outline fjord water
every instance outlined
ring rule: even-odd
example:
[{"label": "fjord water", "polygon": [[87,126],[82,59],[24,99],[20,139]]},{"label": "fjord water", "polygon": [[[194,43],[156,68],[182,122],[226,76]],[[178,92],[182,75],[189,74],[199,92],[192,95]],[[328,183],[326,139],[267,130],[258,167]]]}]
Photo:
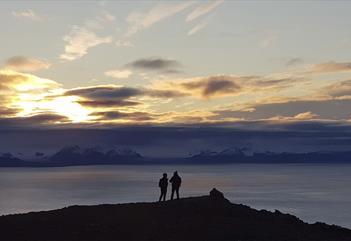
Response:
[{"label": "fjord water", "polygon": [[[158,181],[164,171],[170,176],[177,169],[183,180],[181,191],[181,196],[193,196],[207,194],[211,188],[215,187],[224,192],[225,196],[233,202],[245,204],[258,209],[277,210],[293,214],[308,222],[320,221],[340,225],[351,228],[351,165],[334,164],[236,164],[232,165],[173,165],[125,166],[90,166],[55,168],[0,168],[0,215],[7,214],[60,208],[71,205],[82,204],[87,205],[91,204],[154,201],[159,198]],[[167,192],[167,199],[171,193]]]}]

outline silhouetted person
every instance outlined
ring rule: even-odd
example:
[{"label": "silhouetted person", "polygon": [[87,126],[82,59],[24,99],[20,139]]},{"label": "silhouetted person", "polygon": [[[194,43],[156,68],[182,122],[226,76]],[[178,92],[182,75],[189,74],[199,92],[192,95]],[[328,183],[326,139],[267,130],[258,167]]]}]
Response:
[{"label": "silhouetted person", "polygon": [[163,201],[162,200],[162,198],[164,202],[166,198],[167,189],[168,185],[168,180],[167,175],[168,174],[164,173],[162,178],[159,181],[159,185],[161,192],[160,199],[159,197],[159,202]]},{"label": "silhouetted person", "polygon": [[179,199],[179,189],[181,185],[181,179],[177,172],[178,171],[175,171],[172,178],[170,179],[170,183],[172,183],[172,187],[171,200],[173,200],[174,195],[174,191],[175,193],[176,191],[177,199]]}]

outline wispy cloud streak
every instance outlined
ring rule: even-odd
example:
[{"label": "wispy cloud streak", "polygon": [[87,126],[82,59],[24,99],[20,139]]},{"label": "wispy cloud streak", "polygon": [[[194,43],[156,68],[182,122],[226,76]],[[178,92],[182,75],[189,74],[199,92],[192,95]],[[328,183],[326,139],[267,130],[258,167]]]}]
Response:
[{"label": "wispy cloud streak", "polygon": [[194,20],[200,17],[209,13],[224,2],[224,0],[217,0],[215,1],[208,1],[208,3],[203,4],[194,9],[186,18],[186,21],[189,22]]}]

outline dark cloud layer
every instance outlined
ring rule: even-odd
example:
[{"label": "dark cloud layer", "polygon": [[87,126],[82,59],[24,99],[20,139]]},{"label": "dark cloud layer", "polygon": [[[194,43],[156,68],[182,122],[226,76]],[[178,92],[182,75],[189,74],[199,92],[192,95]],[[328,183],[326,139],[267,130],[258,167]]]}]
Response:
[{"label": "dark cloud layer", "polygon": [[145,69],[160,70],[169,69],[174,67],[178,67],[180,65],[177,61],[160,58],[150,58],[146,59],[142,59],[136,60],[128,64],[131,66],[137,68]]},{"label": "dark cloud layer", "polygon": [[95,112],[90,115],[95,116],[96,116],[101,120],[109,121],[112,120],[118,120],[137,121],[150,121],[154,119],[150,113],[146,112],[130,112],[112,111],[107,111],[103,112]]},{"label": "dark cloud layer", "polygon": [[[19,109],[11,108],[0,107],[0,117],[7,116],[11,116],[16,114],[20,111]],[[0,97],[0,101],[2,101],[1,99]]]},{"label": "dark cloud layer", "polygon": [[137,96],[142,94],[142,91],[138,89],[134,88],[126,87],[115,87],[103,86],[99,86],[97,87],[93,87],[81,88],[70,90],[65,92],[65,95],[72,95],[84,97],[90,99],[120,99],[132,97]]},{"label": "dark cloud layer", "polygon": [[179,69],[181,65],[178,61],[169,59],[160,58],[154,57],[150,57],[152,58],[145,58],[136,60],[126,65],[129,67],[141,70],[147,70],[160,72],[167,73],[180,73]]},{"label": "dark cloud layer", "polygon": [[18,117],[0,118],[0,127],[4,128],[5,129],[14,127],[16,128],[20,128],[37,127],[44,126],[58,122],[67,122],[70,120],[65,116],[54,114],[46,113],[44,114],[39,114],[27,117]]},{"label": "dark cloud layer", "polygon": [[188,94],[179,91],[173,90],[166,90],[148,89],[144,89],[143,91],[144,95],[152,97],[163,98],[174,98],[187,96]]},{"label": "dark cloud layer", "polygon": [[173,87],[187,91],[192,93],[195,95],[197,94],[204,98],[208,98],[226,96],[231,95],[233,96],[245,93],[256,93],[265,91],[280,90],[288,87],[292,85],[298,81],[302,81],[302,79],[294,78],[266,78],[259,76],[243,76],[222,75],[203,77],[190,79],[183,81],[170,83]]},{"label": "dark cloud layer", "polygon": [[182,86],[190,90],[197,89],[201,89],[201,95],[205,97],[209,97],[218,94],[223,94],[234,93],[239,92],[240,88],[240,86],[233,82],[233,81],[218,77],[219,78],[212,78],[206,81],[191,82],[187,83],[183,83]]},{"label": "dark cloud layer", "polygon": [[[199,125],[184,127],[166,127],[126,126],[122,128],[101,128],[37,129],[11,129],[1,126],[0,133],[0,145],[2,149],[10,151],[16,148],[20,150],[29,148],[36,151],[56,150],[64,146],[77,144],[83,146],[128,146],[148,156],[182,156],[202,150],[207,149],[220,150],[226,148],[247,146],[256,151],[291,151],[300,152],[322,150],[349,150],[351,143],[351,127],[350,123],[332,122],[311,122],[279,123],[265,122],[256,122],[228,123],[228,127],[218,127],[209,125],[203,126]],[[114,113],[118,117],[121,113]]]},{"label": "dark cloud layer", "polygon": [[76,102],[84,106],[97,108],[102,107],[117,107],[134,106],[142,104],[140,103],[135,101],[121,100],[88,100],[84,101],[78,101]]},{"label": "dark cloud layer", "polygon": [[79,88],[70,90],[65,92],[64,95],[69,96],[76,96],[83,97],[85,100],[78,101],[80,104],[91,107],[114,107],[133,106],[141,104],[140,102],[134,100],[130,100],[129,98],[141,96],[146,96],[158,98],[176,98],[186,96],[186,94],[179,91],[167,90],[147,89],[126,87],[108,86],[94,86],[96,87]]}]

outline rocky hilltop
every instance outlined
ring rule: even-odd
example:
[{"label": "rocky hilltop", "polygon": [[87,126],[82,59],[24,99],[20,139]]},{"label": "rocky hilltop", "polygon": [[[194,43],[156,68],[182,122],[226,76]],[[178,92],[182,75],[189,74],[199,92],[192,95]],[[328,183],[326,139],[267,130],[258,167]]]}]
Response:
[{"label": "rocky hilltop", "polygon": [[102,241],[125,240],[229,240],[254,241],[351,241],[351,230],[333,225],[328,225],[323,223],[307,224],[294,216],[277,211],[271,212],[263,210],[259,211],[244,205],[230,203],[219,191],[213,190],[209,196],[194,197],[160,203],[137,203],[109,205],[85,206],[73,206],[57,210],[4,216],[0,217],[0,240],[13,241]]}]

